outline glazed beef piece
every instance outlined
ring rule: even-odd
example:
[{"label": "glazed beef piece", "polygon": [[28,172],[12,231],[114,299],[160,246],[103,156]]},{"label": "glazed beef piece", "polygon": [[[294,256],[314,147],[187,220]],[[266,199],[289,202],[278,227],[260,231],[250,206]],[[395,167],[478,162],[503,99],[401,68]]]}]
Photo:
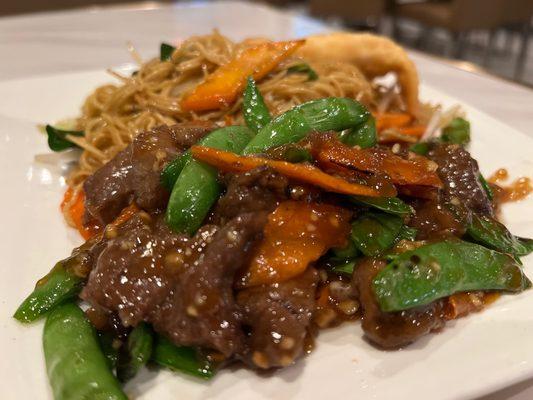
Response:
[{"label": "glazed beef piece", "polygon": [[199,140],[214,128],[210,122],[197,121],[188,123],[183,123],[168,127],[162,126],[138,135],[129,146],[120,152],[111,160],[86,179],[84,183],[86,215],[87,220],[93,219],[102,223],[109,223],[119,214],[122,209],[134,201],[143,209],[147,211],[154,211],[164,206],[170,194],[160,185],[160,173],[167,163]]},{"label": "glazed beef piece", "polygon": [[362,327],[367,338],[375,344],[384,348],[396,348],[407,345],[432,331],[442,328],[445,322],[444,311],[445,304],[444,300],[435,302],[425,306],[399,312],[386,313],[381,311],[372,290],[372,280],[385,265],[384,261],[372,259],[368,259],[358,265],[354,272],[353,281],[359,296],[360,303],[363,310],[362,319]]},{"label": "glazed beef piece", "polygon": [[429,158],[437,163],[438,167],[437,172],[444,185],[442,192],[442,201],[464,206],[468,210],[484,214],[493,215],[493,206],[485,191],[481,185],[479,178],[480,173],[477,162],[470,156],[469,152],[459,145],[451,144],[433,144],[428,154]]},{"label": "glazed beef piece", "polygon": [[140,212],[118,228],[105,233],[105,248],[97,259],[81,296],[94,307],[119,316],[124,326],[134,326],[143,321],[152,323],[156,331],[162,333],[178,345],[195,345],[218,350],[227,356],[243,349],[243,342],[239,310],[235,303],[233,292],[233,278],[236,270],[244,266],[248,259],[248,254],[256,241],[260,238],[267,219],[267,213],[253,213],[242,214],[221,227],[205,225],[191,238],[171,232],[166,225],[162,216],[150,216],[144,212]]},{"label": "glazed beef piece", "polygon": [[408,225],[417,229],[417,240],[424,240],[438,237],[443,238],[451,236],[462,237],[466,229],[464,222],[453,213],[450,210],[447,206],[436,200],[418,199],[411,203],[416,212],[410,220]]},{"label": "glazed beef piece", "polygon": [[262,166],[248,172],[236,174],[227,174],[223,177],[227,187],[226,192],[218,202],[215,208],[213,219],[215,223],[220,224],[242,213],[265,211],[270,213],[275,210],[279,202],[287,198],[287,192],[288,182],[287,178],[277,173],[267,166]]},{"label": "glazed beef piece", "polygon": [[177,249],[184,249],[189,243],[189,239],[183,235],[176,235],[169,230],[161,217],[152,217],[141,211],[118,228],[108,231],[104,235],[104,249],[96,260],[86,285],[80,295],[92,305],[117,314],[125,326],[134,326],[146,319],[155,306],[164,301],[173,289],[176,277],[173,269],[167,267],[169,255]]},{"label": "glazed beef piece", "polygon": [[235,272],[246,265],[249,260],[249,254],[254,244],[260,238],[267,219],[267,212],[241,214],[230,221],[215,234],[203,253],[188,267],[183,267],[175,286],[167,299],[152,312],[149,318],[156,330],[165,334],[178,345],[195,345],[216,349],[228,356],[243,350],[244,338],[242,333],[239,310],[235,302],[233,291],[233,284]]},{"label": "glazed beef piece", "polygon": [[285,282],[249,288],[238,293],[237,300],[242,309],[244,329],[247,333],[247,350],[240,356],[244,361],[254,367],[264,369],[287,366],[304,353],[306,340],[316,305],[315,299],[318,280],[318,274],[314,268],[308,268],[303,274]]}]

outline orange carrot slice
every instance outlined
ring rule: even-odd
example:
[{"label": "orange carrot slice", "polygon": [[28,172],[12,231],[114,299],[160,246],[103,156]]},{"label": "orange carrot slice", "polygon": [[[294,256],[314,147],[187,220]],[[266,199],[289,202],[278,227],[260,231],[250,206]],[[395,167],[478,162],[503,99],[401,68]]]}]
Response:
[{"label": "orange carrot slice", "polygon": [[396,128],[403,127],[407,125],[411,122],[413,118],[410,114],[404,113],[383,113],[375,115],[376,121],[376,127],[378,131],[389,128]]},{"label": "orange carrot slice", "polygon": [[224,171],[231,172],[245,172],[263,165],[268,165],[279,173],[295,180],[317,186],[327,191],[344,194],[353,195],[362,195],[376,197],[381,195],[380,191],[371,187],[349,182],[341,178],[330,175],[311,165],[307,164],[294,164],[282,161],[278,161],[257,157],[247,157],[224,151],[207,147],[199,146],[193,146],[191,150],[193,157]]},{"label": "orange carrot slice", "polygon": [[436,164],[422,156],[412,155],[412,159],[408,160],[402,158],[396,155],[389,150],[378,148],[361,149],[347,146],[339,142],[328,141],[323,143],[316,154],[317,160],[321,165],[330,166],[333,164],[368,172],[386,174],[390,177],[393,183],[401,185],[417,185],[442,187],[442,183],[439,178],[436,172]]},{"label": "orange carrot slice", "polygon": [[181,100],[180,105],[183,111],[204,111],[224,108],[232,104],[243,90],[247,78],[252,75],[255,80],[261,79],[271,71],[283,60],[295,52],[297,48],[304,44],[305,40],[274,42],[263,43],[245,50],[228,63],[221,66]]},{"label": "orange carrot slice", "polygon": [[[84,206],[85,198],[85,194],[83,190],[79,190],[76,194],[74,202],[70,203],[71,200],[74,195],[74,190],[69,187],[66,191],[60,206],[60,209],[64,212],[68,204],[71,203],[68,211],[71,217],[75,227],[84,239],[89,239],[102,231],[103,227],[95,223],[85,223],[85,204]],[[139,211],[139,208],[133,203],[122,210],[118,217],[108,225],[118,226],[126,221]]]},{"label": "orange carrot slice", "polygon": [[[85,205],[84,207],[85,197],[84,190],[80,190],[75,193],[73,189],[69,187],[65,193],[63,200],[60,206],[61,210],[65,212],[65,207],[69,206],[68,212],[75,227],[84,239],[89,239],[100,231],[100,227],[96,225],[85,226],[84,221]],[[73,202],[72,200],[72,196],[76,196]]]},{"label": "orange carrot slice", "polygon": [[350,231],[349,221],[351,213],[345,209],[331,205],[293,201],[287,201],[280,204],[270,216],[264,230],[264,238],[254,253],[251,263],[248,269],[238,281],[238,286],[245,287],[284,281],[303,273],[309,264],[316,260],[332,247],[340,247],[346,244],[347,237]]},{"label": "orange carrot slice", "polygon": [[413,126],[408,126],[400,127],[398,130],[400,133],[405,135],[412,136],[419,138],[423,135],[426,129],[426,125],[411,125]]}]

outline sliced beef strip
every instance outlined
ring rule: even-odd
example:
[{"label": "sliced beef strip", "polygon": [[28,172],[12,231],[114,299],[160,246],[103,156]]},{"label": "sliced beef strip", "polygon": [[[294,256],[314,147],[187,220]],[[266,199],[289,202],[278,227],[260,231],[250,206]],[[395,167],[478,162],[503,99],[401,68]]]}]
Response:
[{"label": "sliced beef strip", "polygon": [[433,144],[428,154],[428,158],[436,162],[438,166],[437,172],[444,185],[442,192],[443,201],[462,206],[471,211],[492,215],[494,214],[493,206],[485,191],[481,185],[479,178],[480,171],[476,160],[473,159],[467,150],[458,145],[452,144]]},{"label": "sliced beef strip", "polygon": [[87,283],[80,296],[93,305],[118,314],[124,326],[134,326],[145,319],[154,307],[165,300],[174,287],[175,277],[175,272],[166,268],[165,263],[168,253],[177,249],[184,249],[190,241],[186,236],[173,234],[166,226],[160,217],[154,218],[143,212],[132,217],[120,227],[105,234],[105,247],[96,261]]},{"label": "sliced beef strip", "polygon": [[288,182],[287,178],[277,173],[267,166],[263,166],[247,172],[236,174],[225,174],[224,179],[227,187],[226,192],[218,202],[214,212],[213,220],[218,224],[224,223],[226,221],[233,218],[242,213],[265,211],[272,212],[278,206],[279,202],[287,198],[287,192]]},{"label": "sliced beef strip", "polygon": [[442,328],[445,322],[444,312],[445,300],[437,301],[425,306],[399,312],[386,313],[381,311],[372,290],[372,280],[381,269],[386,265],[384,261],[373,259],[367,259],[358,265],[354,272],[353,280],[363,310],[362,319],[362,327],[367,338],[375,344],[384,348],[396,348],[407,345],[432,331]]},{"label": "sliced beef strip", "polygon": [[233,283],[235,271],[245,265],[249,253],[257,239],[261,237],[268,213],[264,212],[240,214],[222,227],[207,225],[201,228],[193,238],[176,234],[170,231],[161,215],[151,216],[141,211],[117,229],[105,232],[104,248],[96,262],[81,296],[94,307],[112,314],[116,313],[124,326],[134,326],[143,320],[152,323],[155,329],[168,337],[178,345],[196,345],[218,350],[227,356],[242,350],[243,342],[239,311],[233,296]]},{"label": "sliced beef strip", "polygon": [[156,330],[164,333],[178,345],[194,345],[216,349],[228,356],[242,351],[244,342],[241,326],[239,310],[235,303],[233,291],[233,284],[235,272],[246,264],[254,244],[262,235],[263,228],[267,220],[267,212],[241,214],[230,221],[217,232],[206,249],[190,267],[184,268],[177,283],[166,300],[153,310],[149,318]]},{"label": "sliced beef strip", "polygon": [[317,271],[313,268],[308,268],[303,274],[285,282],[249,288],[238,293],[237,301],[242,310],[245,328],[248,332],[246,351],[240,356],[245,362],[254,367],[264,369],[287,366],[304,353],[308,332],[316,306],[315,301],[317,285],[319,279]]},{"label": "sliced beef strip", "polygon": [[437,200],[417,199],[411,203],[416,212],[409,222],[409,226],[413,227],[417,229],[417,240],[424,240],[438,237],[443,238],[451,236],[462,237],[465,232],[465,226],[464,221],[456,216],[445,204]]},{"label": "sliced beef strip", "polygon": [[130,145],[120,152],[111,160],[86,179],[84,183],[86,215],[87,220],[93,219],[102,223],[109,223],[119,214],[121,210],[134,200],[145,211],[153,211],[163,207],[168,198],[169,194],[160,183],[160,174],[163,168],[168,162],[200,139],[214,128],[210,122],[196,121],[194,122],[177,124],[169,127],[163,126],[139,134]]}]

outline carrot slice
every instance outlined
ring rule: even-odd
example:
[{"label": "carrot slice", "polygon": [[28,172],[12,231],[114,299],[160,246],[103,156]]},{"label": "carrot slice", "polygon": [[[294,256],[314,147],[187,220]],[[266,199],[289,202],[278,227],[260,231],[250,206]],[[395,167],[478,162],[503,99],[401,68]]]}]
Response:
[{"label": "carrot slice", "polygon": [[382,148],[374,148],[362,149],[347,146],[337,141],[329,141],[319,144],[320,147],[316,153],[317,160],[321,165],[330,166],[333,164],[368,172],[385,174],[389,175],[393,183],[401,185],[416,185],[442,187],[442,183],[439,178],[436,172],[436,164],[424,157],[412,154],[411,160],[403,159],[390,151]]},{"label": "carrot slice", "polygon": [[344,194],[353,195],[362,195],[376,197],[381,195],[380,191],[371,187],[349,182],[341,178],[330,175],[311,165],[307,164],[294,164],[282,161],[278,161],[257,157],[247,157],[224,151],[207,147],[199,146],[193,146],[191,150],[193,157],[224,171],[233,172],[245,172],[263,165],[268,165],[279,173],[288,177],[299,181],[317,186],[327,191]]},{"label": "carrot slice", "polygon": [[397,130],[402,134],[410,136],[414,136],[418,138],[422,136],[426,130],[426,126],[424,125],[414,125],[410,126],[407,126],[401,127]]},{"label": "carrot slice", "polygon": [[413,118],[410,114],[404,113],[383,113],[375,115],[376,121],[376,129],[379,131],[389,128],[397,128],[407,126],[411,122]]},{"label": "carrot slice", "polygon": [[[70,204],[69,212],[75,227],[84,239],[89,239],[102,231],[103,227],[95,223],[85,224],[85,194],[83,190],[79,190],[76,194],[73,189],[69,187],[66,191],[60,206],[61,211],[65,211],[65,207]],[[120,225],[126,221],[139,211],[139,208],[133,203],[122,210],[118,217],[108,225],[116,226]],[[74,195],[76,195],[75,202],[69,203]]]},{"label": "carrot slice", "polygon": [[303,273],[309,264],[316,260],[332,247],[339,247],[345,245],[350,229],[349,221],[351,213],[345,209],[331,205],[293,201],[287,201],[280,204],[270,216],[264,230],[264,238],[254,253],[251,263],[248,269],[238,281],[238,286],[247,287],[285,281]]},{"label": "carrot slice", "polygon": [[204,111],[225,108],[234,102],[242,91],[248,77],[252,75],[255,80],[260,79],[269,73],[283,60],[293,53],[304,44],[305,40],[273,42],[263,43],[245,50],[228,63],[221,66],[181,100],[180,105],[183,111]]},{"label": "carrot slice", "polygon": [[[68,211],[75,227],[84,239],[89,239],[100,231],[102,228],[94,224],[86,226],[84,223],[85,205],[84,207],[85,197],[84,190],[80,190],[75,193],[73,189],[69,187],[65,193],[60,207],[62,211],[65,211],[65,207],[70,204]],[[72,200],[73,196],[76,196],[73,202]]]}]

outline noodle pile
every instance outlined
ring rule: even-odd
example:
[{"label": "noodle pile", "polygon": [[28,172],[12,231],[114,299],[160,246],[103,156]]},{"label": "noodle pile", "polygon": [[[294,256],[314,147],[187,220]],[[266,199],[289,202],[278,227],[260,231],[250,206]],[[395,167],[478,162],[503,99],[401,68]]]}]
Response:
[{"label": "noodle pile", "polygon": [[[112,72],[122,83],[118,85],[107,84],[98,88],[86,99],[81,116],[76,120],[77,129],[85,131],[85,137],[68,137],[83,149],[77,169],[69,176],[68,183],[70,187],[77,188],[85,178],[111,159],[121,150],[127,146],[138,133],[162,124],[169,124],[196,119],[211,120],[223,124],[227,121],[241,122],[241,101],[236,102],[230,109],[200,113],[187,113],[180,110],[179,103],[181,96],[199,83],[219,66],[229,61],[241,50],[259,42],[251,40],[236,44],[216,31],[208,35],[189,38],[178,47],[169,61],[151,60],[145,63],[140,62],[139,70],[130,77],[124,77]],[[374,102],[374,90],[371,84],[354,65],[343,63],[314,62],[308,64],[318,73],[318,79],[311,81],[305,73],[288,74],[287,68],[303,61],[293,57],[281,64],[270,74],[259,82],[259,87],[271,112],[275,115],[287,110],[298,104],[313,99],[333,96],[354,98],[368,105]]]}]

